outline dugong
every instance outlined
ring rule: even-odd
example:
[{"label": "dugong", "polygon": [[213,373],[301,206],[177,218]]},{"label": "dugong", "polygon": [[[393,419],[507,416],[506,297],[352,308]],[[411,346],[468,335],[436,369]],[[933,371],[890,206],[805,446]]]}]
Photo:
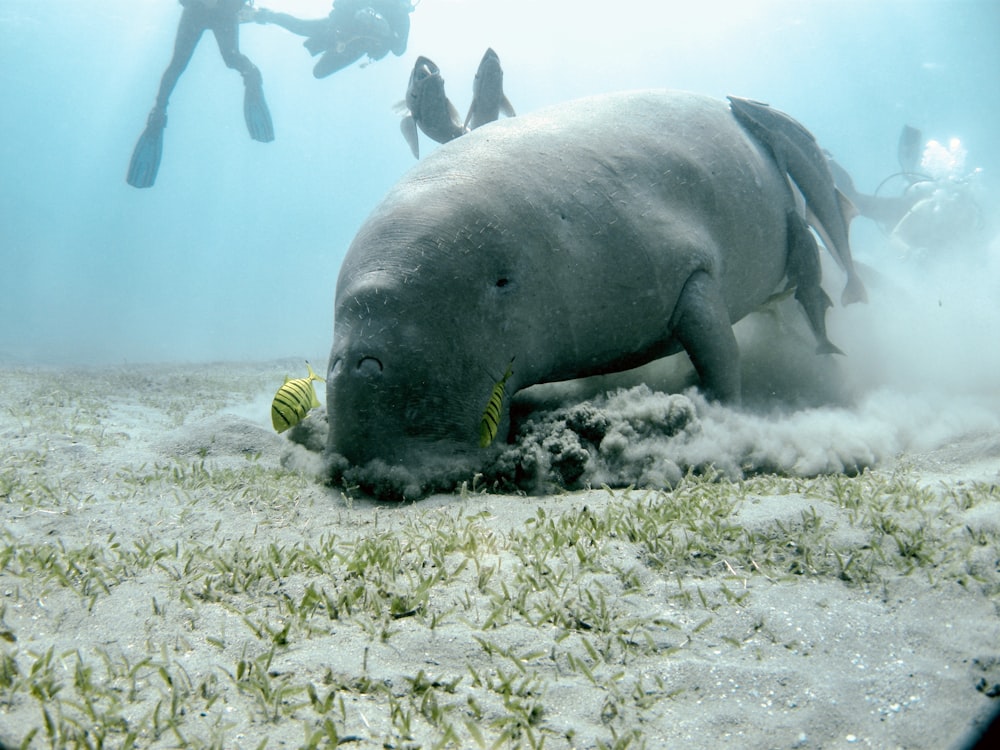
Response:
[{"label": "dugong", "polygon": [[[397,181],[359,229],[343,261],[336,289],[333,342],[327,375],[328,445],[334,477],[367,465],[371,474],[401,477],[399,495],[408,496],[471,475],[509,431],[509,395],[529,385],[625,370],[685,350],[709,396],[732,403],[740,401],[739,353],[731,325],[761,305],[785,282],[795,288],[823,351],[831,351],[823,323],[829,299],[820,287],[818,249],[796,211],[792,191],[770,150],[738,123],[725,102],[695,93],[657,90],[614,93],[576,100],[489,125],[444,145]],[[481,447],[480,430],[486,408],[495,405],[501,378],[498,438],[491,447]]]}]

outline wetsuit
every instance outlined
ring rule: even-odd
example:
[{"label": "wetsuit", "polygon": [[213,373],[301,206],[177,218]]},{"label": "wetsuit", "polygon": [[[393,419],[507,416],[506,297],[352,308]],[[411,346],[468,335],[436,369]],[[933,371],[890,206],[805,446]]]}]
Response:
[{"label": "wetsuit", "polygon": [[258,20],[279,25],[295,34],[307,37],[304,45],[312,55],[323,55],[314,68],[314,77],[323,78],[346,67],[366,55],[373,60],[383,59],[391,50],[398,57],[406,51],[410,24],[409,14],[414,10],[408,0],[336,0],[328,17],[320,19],[301,19],[287,14],[258,10]]},{"label": "wetsuit", "polygon": [[203,33],[210,29],[215,36],[223,60],[227,66],[240,72],[248,86],[259,86],[261,78],[260,70],[244,55],[239,51],[239,12],[248,0],[199,0],[179,0],[184,7],[177,31],[173,56],[162,77],[156,101],[156,110],[165,110],[170,96],[180,76],[186,68]]}]

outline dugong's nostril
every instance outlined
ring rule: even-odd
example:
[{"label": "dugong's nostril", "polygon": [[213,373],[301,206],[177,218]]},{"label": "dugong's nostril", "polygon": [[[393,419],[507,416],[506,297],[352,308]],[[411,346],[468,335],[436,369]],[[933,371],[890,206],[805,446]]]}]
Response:
[{"label": "dugong's nostril", "polygon": [[357,366],[358,373],[365,376],[371,376],[380,374],[382,372],[383,366],[380,360],[374,357],[367,356],[360,359]]}]

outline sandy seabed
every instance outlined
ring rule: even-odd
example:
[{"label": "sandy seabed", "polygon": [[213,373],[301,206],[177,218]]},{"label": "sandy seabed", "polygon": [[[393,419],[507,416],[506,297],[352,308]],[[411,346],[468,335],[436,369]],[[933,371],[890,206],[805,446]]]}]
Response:
[{"label": "sandy seabed", "polygon": [[690,477],[672,491],[604,488],[542,496],[496,495],[474,486],[409,504],[378,503],[324,485],[320,458],[269,429],[268,406],[274,389],[302,362],[137,366],[92,369],[0,368],[0,513],[0,747],[543,747],[960,748],[986,723],[1000,702],[1000,435],[979,430],[892,457],[857,476],[758,476],[737,481]]}]

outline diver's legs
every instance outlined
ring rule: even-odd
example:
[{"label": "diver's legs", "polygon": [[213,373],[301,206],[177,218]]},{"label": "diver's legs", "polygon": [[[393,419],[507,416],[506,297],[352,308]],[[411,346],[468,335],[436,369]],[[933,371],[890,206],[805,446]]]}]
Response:
[{"label": "diver's legs", "polygon": [[213,27],[220,53],[227,67],[239,71],[243,78],[245,87],[244,100],[244,114],[248,131],[252,139],[262,142],[274,141],[273,125],[262,89],[262,76],[258,68],[244,55],[239,50],[239,33],[238,22],[234,16],[231,21],[227,20]]},{"label": "diver's legs", "polygon": [[137,188],[150,188],[155,182],[162,155],[164,129],[167,121],[166,110],[170,96],[192,56],[206,26],[195,12],[185,7],[178,26],[172,58],[162,77],[155,103],[147,118],[147,124],[133,151],[126,178],[127,183]]},{"label": "diver's legs", "polygon": [[222,57],[227,67],[237,70],[246,78],[248,73],[256,68],[250,60],[239,51],[239,25],[236,16],[219,21],[211,27],[213,31]]},{"label": "diver's legs", "polygon": [[349,45],[344,50],[338,50],[334,48],[324,53],[317,63],[314,67],[313,72],[315,79],[324,78],[350,65],[359,59],[364,53],[364,49],[358,49]]},{"label": "diver's legs", "polygon": [[159,109],[160,115],[164,115],[170,97],[181,75],[185,70],[206,27],[201,22],[191,10],[184,8],[178,27],[173,55],[169,64],[162,77],[153,112],[150,117]]}]

